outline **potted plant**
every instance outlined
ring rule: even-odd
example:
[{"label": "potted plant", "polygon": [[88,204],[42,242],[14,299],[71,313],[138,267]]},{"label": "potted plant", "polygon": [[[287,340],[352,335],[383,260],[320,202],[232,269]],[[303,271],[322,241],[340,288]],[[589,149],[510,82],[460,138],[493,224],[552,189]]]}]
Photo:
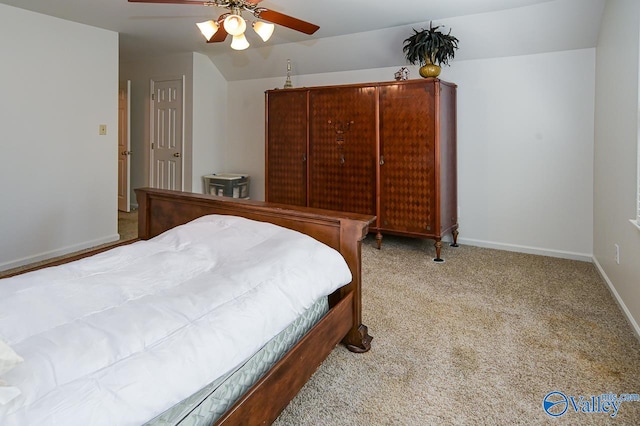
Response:
[{"label": "potted plant", "polygon": [[413,29],[414,33],[413,35],[404,40],[403,51],[407,60],[411,64],[419,64],[421,67],[419,72],[422,77],[437,77],[440,73],[441,69],[441,65],[448,65],[450,59],[454,58],[456,49],[458,49],[458,39],[451,35],[451,30],[446,34],[438,30],[442,26],[434,26],[431,21],[428,29],[423,29],[420,31]]}]

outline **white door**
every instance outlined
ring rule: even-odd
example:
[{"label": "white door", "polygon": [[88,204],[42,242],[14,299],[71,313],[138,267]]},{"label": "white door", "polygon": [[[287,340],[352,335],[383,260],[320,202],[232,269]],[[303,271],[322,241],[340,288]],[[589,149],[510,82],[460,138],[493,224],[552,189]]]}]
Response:
[{"label": "white door", "polygon": [[163,189],[183,190],[183,127],[184,107],[183,103],[184,83],[184,76],[180,79],[166,80],[151,80],[151,126],[150,183],[152,187]]},{"label": "white door", "polygon": [[130,146],[130,103],[131,81],[120,82],[119,89],[118,137],[118,210],[128,212],[130,211],[130,187],[129,183],[130,171],[130,157],[131,153]]}]

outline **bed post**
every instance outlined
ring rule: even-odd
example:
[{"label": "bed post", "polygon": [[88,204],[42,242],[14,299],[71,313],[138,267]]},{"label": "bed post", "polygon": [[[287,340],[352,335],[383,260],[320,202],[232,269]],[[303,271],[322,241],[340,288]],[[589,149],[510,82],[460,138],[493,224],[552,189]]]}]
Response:
[{"label": "bed post", "polygon": [[150,212],[148,204],[148,199],[149,195],[146,191],[135,189],[138,205],[138,238],[143,240],[150,239],[149,230],[149,216]]},{"label": "bed post", "polygon": [[343,287],[340,291],[340,298],[343,298],[347,291],[353,291],[358,297],[354,297],[353,306],[353,326],[343,340],[343,342],[350,351],[357,353],[367,352],[371,347],[372,336],[368,335],[368,329],[366,325],[362,324],[362,311],[361,296],[362,292],[361,255],[361,248],[362,240],[366,237],[368,230],[368,226],[362,227],[362,225],[358,226],[352,221],[342,219],[340,230],[341,234],[340,243],[340,251],[350,267],[353,276],[352,282],[349,286]]}]

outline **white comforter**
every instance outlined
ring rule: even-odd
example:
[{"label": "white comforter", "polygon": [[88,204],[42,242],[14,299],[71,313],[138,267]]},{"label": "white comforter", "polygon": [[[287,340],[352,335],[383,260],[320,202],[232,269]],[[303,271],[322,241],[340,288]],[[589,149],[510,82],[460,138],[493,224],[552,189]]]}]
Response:
[{"label": "white comforter", "polygon": [[74,263],[0,280],[0,335],[25,361],[0,378],[21,390],[21,395],[0,408],[0,424],[4,426],[47,425],[140,425],[225,373],[257,350],[321,297],[327,295],[351,280],[349,269],[338,252],[302,234],[272,225],[229,216],[207,216],[167,232],[151,240],[122,247]]}]

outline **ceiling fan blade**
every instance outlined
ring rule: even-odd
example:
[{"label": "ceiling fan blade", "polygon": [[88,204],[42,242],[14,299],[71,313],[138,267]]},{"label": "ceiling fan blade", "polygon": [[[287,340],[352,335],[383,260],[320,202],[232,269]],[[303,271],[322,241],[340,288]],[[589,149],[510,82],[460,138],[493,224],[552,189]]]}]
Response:
[{"label": "ceiling fan blade", "polygon": [[210,40],[207,41],[207,43],[214,43],[221,42],[225,40],[228,34],[227,32],[221,24],[218,30],[213,36]]},{"label": "ceiling fan blade", "polygon": [[258,17],[267,21],[287,27],[310,35],[316,32],[320,27],[314,24],[268,9],[258,12]]},{"label": "ceiling fan blade", "polygon": [[204,5],[208,5],[206,1],[186,0],[128,0],[128,2],[154,3],[178,4]]}]

